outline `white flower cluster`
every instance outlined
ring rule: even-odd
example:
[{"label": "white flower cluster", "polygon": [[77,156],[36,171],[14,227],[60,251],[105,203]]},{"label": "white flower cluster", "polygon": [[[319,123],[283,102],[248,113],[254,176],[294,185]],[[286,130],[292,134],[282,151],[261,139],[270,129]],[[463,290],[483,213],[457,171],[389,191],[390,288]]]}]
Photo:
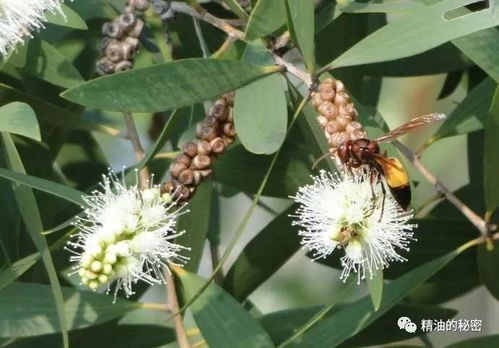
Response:
[{"label": "white flower cluster", "polygon": [[346,280],[352,271],[358,274],[358,282],[366,277],[366,271],[371,278],[375,275],[377,270],[387,268],[390,261],[405,261],[406,259],[399,254],[399,250],[409,251],[408,244],[414,240],[412,230],[417,226],[408,222],[413,216],[412,212],[405,212],[388,192],[384,197],[381,188],[382,183],[370,183],[370,171],[355,175],[346,175],[342,177],[321,171],[320,175],[314,178],[313,184],[302,187],[294,198],[300,205],[294,216],[298,219],[292,223],[303,228],[299,233],[303,238],[301,243],[314,253],[315,259],[326,257],[336,249],[344,248],[345,254],[341,259],[343,268],[341,279]]},{"label": "white flower cluster", "polygon": [[162,271],[168,267],[167,263],[185,262],[189,259],[178,254],[185,248],[169,241],[184,233],[175,231],[177,216],[186,211],[176,207],[169,194],[161,195],[159,187],[153,187],[140,191],[137,185],[128,187],[113,174],[105,175],[102,185],[103,191],[94,191],[91,195],[84,197],[87,207],[85,211],[86,217],[78,219],[76,225],[79,230],[75,241],[68,242],[69,249],[73,254],[70,260],[78,263],[74,268],[81,278],[81,283],[94,290],[104,285],[109,289],[112,282],[116,281],[114,296],[121,287],[127,296],[133,294],[132,285],[140,280],[152,284],[165,282]]},{"label": "white flower cluster", "polygon": [[19,42],[23,42],[25,38],[31,35],[30,31],[39,29],[43,27],[42,21],[46,19],[45,15],[47,11],[54,13],[56,10],[62,13],[61,6],[62,0],[0,0],[0,55],[6,55],[10,48]]}]

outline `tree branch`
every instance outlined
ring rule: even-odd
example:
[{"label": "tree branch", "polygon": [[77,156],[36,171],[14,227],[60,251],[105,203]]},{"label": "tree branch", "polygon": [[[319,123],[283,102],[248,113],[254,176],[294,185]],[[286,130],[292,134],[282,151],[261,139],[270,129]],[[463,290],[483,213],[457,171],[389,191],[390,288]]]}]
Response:
[{"label": "tree branch", "polygon": [[494,230],[494,226],[487,223],[486,221],[473,211],[464,203],[458,198],[424,166],[417,155],[411,150],[400,142],[396,141],[394,144],[410,161],[417,170],[433,185],[436,190],[444,195],[446,199],[450,202],[479,230],[483,237],[488,237],[490,232]]},{"label": "tree branch", "polygon": [[[168,301],[168,305],[164,306],[177,315],[174,316],[175,329],[178,343],[180,348],[190,348],[190,344],[189,344],[183,323],[183,317],[179,312],[178,299],[175,287],[174,279],[169,270],[165,270],[164,274],[166,285]],[[123,114],[127,130],[127,138],[131,141],[135,154],[136,159],[139,161],[145,157],[145,152],[140,140],[134,120],[131,113],[125,111]],[[149,180],[150,176],[148,168],[145,167],[140,170],[140,185],[143,189],[149,186]]]},{"label": "tree branch", "polygon": [[168,300],[168,306],[174,314],[173,319],[174,321],[176,334],[178,343],[180,348],[189,348],[191,347],[187,337],[186,331],[183,323],[183,319],[181,314],[179,310],[178,297],[177,295],[173,276],[169,270],[165,270],[164,275],[166,281],[166,285]]}]

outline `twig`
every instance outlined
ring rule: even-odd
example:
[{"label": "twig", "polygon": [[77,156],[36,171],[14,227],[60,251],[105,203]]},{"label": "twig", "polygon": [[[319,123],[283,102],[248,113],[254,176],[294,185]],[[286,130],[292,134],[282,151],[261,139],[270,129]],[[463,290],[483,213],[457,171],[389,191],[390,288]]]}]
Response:
[{"label": "twig", "polygon": [[[233,27],[224,20],[214,16],[202,8],[195,9],[185,3],[173,1],[171,4],[172,9],[177,12],[186,14],[202,20],[218,28],[226,33],[231,37],[238,40],[245,41],[245,33]],[[279,56],[273,53],[274,58],[277,64],[285,67],[287,71],[303,81],[307,86],[311,86],[311,82],[312,80],[310,74],[300,69]]]},{"label": "twig", "polygon": [[312,79],[310,74],[298,68],[292,64],[285,60],[285,59],[274,53],[273,54],[274,60],[275,60],[277,64],[285,67],[287,71],[301,80],[309,87],[312,85]]},{"label": "twig", "polygon": [[[175,286],[174,279],[169,270],[165,270],[164,275],[166,284],[168,303],[164,308],[168,308],[171,312],[175,313],[174,318],[175,329],[178,343],[180,348],[190,348],[190,345],[187,339],[182,316],[179,312],[178,300]],[[123,113],[127,131],[127,138],[131,141],[137,160],[140,161],[146,156],[138,134],[136,126],[131,113],[127,112]],[[140,172],[140,183],[143,188],[148,187],[148,181],[150,177],[148,168],[144,166],[144,167]]]},{"label": "twig", "polygon": [[175,314],[173,317],[177,339],[178,344],[180,348],[189,348],[191,347],[187,337],[186,331],[183,323],[183,319],[181,314],[179,311],[179,306],[178,299],[173,276],[169,270],[164,271],[164,276],[166,281],[166,285],[168,300],[168,305],[171,310]]},{"label": "twig", "polygon": [[[127,138],[131,141],[135,155],[137,161],[141,161],[145,157],[145,153],[140,140],[134,120],[131,113],[127,112],[124,112],[123,115],[127,131]],[[140,187],[144,188],[148,187],[149,183],[150,174],[148,168],[144,166],[140,171]]]},{"label": "twig", "polygon": [[422,163],[416,154],[411,150],[400,142],[396,141],[394,144],[411,162],[416,169],[433,185],[436,190],[444,195],[446,199],[452,203],[480,232],[483,237],[487,237],[492,230],[493,226],[489,225],[486,221],[473,211],[458,198],[429,171]]},{"label": "twig", "polygon": [[[210,248],[210,252],[213,271],[216,267],[220,262],[220,258],[218,246],[215,243],[211,242],[209,244]],[[214,278],[214,282],[219,285],[223,284],[224,278],[223,274],[219,271]]]}]

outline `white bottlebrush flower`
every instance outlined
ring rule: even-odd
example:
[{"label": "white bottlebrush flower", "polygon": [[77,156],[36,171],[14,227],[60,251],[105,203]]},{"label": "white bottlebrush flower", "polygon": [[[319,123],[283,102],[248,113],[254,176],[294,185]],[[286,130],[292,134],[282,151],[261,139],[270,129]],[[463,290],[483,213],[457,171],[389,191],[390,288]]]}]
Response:
[{"label": "white bottlebrush flower", "polygon": [[25,38],[31,36],[30,31],[37,30],[44,27],[42,23],[46,18],[47,12],[53,13],[57,11],[63,13],[61,9],[61,4],[64,0],[0,0],[0,56],[6,55],[10,48],[20,42],[24,42]]},{"label": "white bottlebrush flower", "polygon": [[178,216],[187,211],[176,206],[169,194],[161,195],[159,187],[155,186],[141,191],[137,185],[129,186],[112,174],[103,177],[102,191],[97,190],[84,197],[86,204],[84,218],[79,218],[75,224],[79,230],[74,240],[68,242],[68,248],[73,254],[70,259],[78,264],[74,268],[81,278],[81,283],[93,290],[105,285],[109,292],[111,283],[115,282],[114,295],[122,288],[127,296],[133,294],[132,285],[140,280],[152,284],[164,282],[163,271],[168,269],[168,263],[184,263],[189,259],[179,253],[186,248],[170,241],[184,233],[176,231],[176,221]]},{"label": "white bottlebrush flower", "polygon": [[320,175],[313,178],[313,184],[302,187],[294,198],[300,205],[294,217],[298,219],[292,223],[302,228],[298,234],[303,237],[301,244],[312,252],[315,259],[326,257],[336,249],[344,249],[344,256],[340,259],[343,267],[341,279],[346,280],[352,271],[358,274],[358,282],[368,276],[372,278],[378,270],[388,267],[390,261],[405,261],[406,259],[399,254],[400,250],[409,251],[408,244],[414,240],[412,230],[417,226],[408,222],[413,216],[412,212],[407,212],[402,209],[388,191],[383,201],[381,183],[370,183],[371,172],[367,171],[360,174],[341,177],[337,174],[331,174],[321,171]]}]

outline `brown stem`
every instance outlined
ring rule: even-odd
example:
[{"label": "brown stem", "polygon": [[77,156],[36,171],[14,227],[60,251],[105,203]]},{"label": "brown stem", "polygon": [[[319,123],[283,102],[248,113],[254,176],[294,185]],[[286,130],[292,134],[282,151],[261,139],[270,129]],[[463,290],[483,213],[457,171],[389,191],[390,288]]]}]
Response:
[{"label": "brown stem", "polygon": [[[183,323],[182,315],[179,312],[178,300],[175,287],[174,279],[169,270],[165,270],[164,274],[166,283],[166,287],[168,295],[168,303],[165,307],[174,313],[178,313],[174,316],[175,329],[178,343],[180,348],[190,348],[190,344],[189,344]],[[136,159],[139,161],[145,157],[145,153],[138,134],[136,126],[131,113],[127,112],[123,113],[127,131],[127,136],[131,142],[135,153]],[[148,187],[149,183],[148,182],[150,177],[148,167],[143,167],[140,172],[140,183],[142,188]]]},{"label": "brown stem", "polygon": [[[139,135],[134,121],[132,114],[128,112],[124,112],[123,115],[127,131],[127,138],[131,141],[135,155],[136,160],[138,161],[142,160],[145,156],[145,152],[142,145],[140,141]],[[150,174],[148,169],[149,168],[145,167],[140,170],[140,184],[141,188],[146,188],[149,184]]]},{"label": "brown stem", "polygon": [[446,199],[450,201],[480,232],[482,236],[487,237],[492,227],[488,225],[486,221],[473,211],[464,203],[458,198],[426,168],[414,152],[400,142],[396,141],[394,143],[397,147],[411,162],[416,169],[433,185],[436,190],[444,195]]},{"label": "brown stem", "polygon": [[[218,264],[219,264],[220,260],[219,250],[217,245],[215,243],[211,242],[209,244],[210,248],[210,252],[213,271]],[[214,278],[214,282],[219,285],[223,284],[224,278],[222,272],[218,272]]]},{"label": "brown stem", "polygon": [[168,269],[164,273],[166,284],[167,293],[168,301],[168,306],[175,315],[173,317],[177,339],[178,344],[180,348],[190,348],[191,346],[187,338],[186,330],[185,329],[182,316],[179,310],[178,298],[172,273]]},{"label": "brown stem", "polygon": [[[185,3],[174,1],[171,4],[171,8],[176,12],[183,13],[200,19],[218,28],[226,33],[231,37],[238,40],[245,41],[245,33],[235,28],[225,20],[215,17],[201,7],[195,9]],[[310,74],[298,68],[281,57],[274,55],[274,58],[277,64],[285,67],[287,71],[301,80],[309,86],[311,85],[311,78]]]}]

